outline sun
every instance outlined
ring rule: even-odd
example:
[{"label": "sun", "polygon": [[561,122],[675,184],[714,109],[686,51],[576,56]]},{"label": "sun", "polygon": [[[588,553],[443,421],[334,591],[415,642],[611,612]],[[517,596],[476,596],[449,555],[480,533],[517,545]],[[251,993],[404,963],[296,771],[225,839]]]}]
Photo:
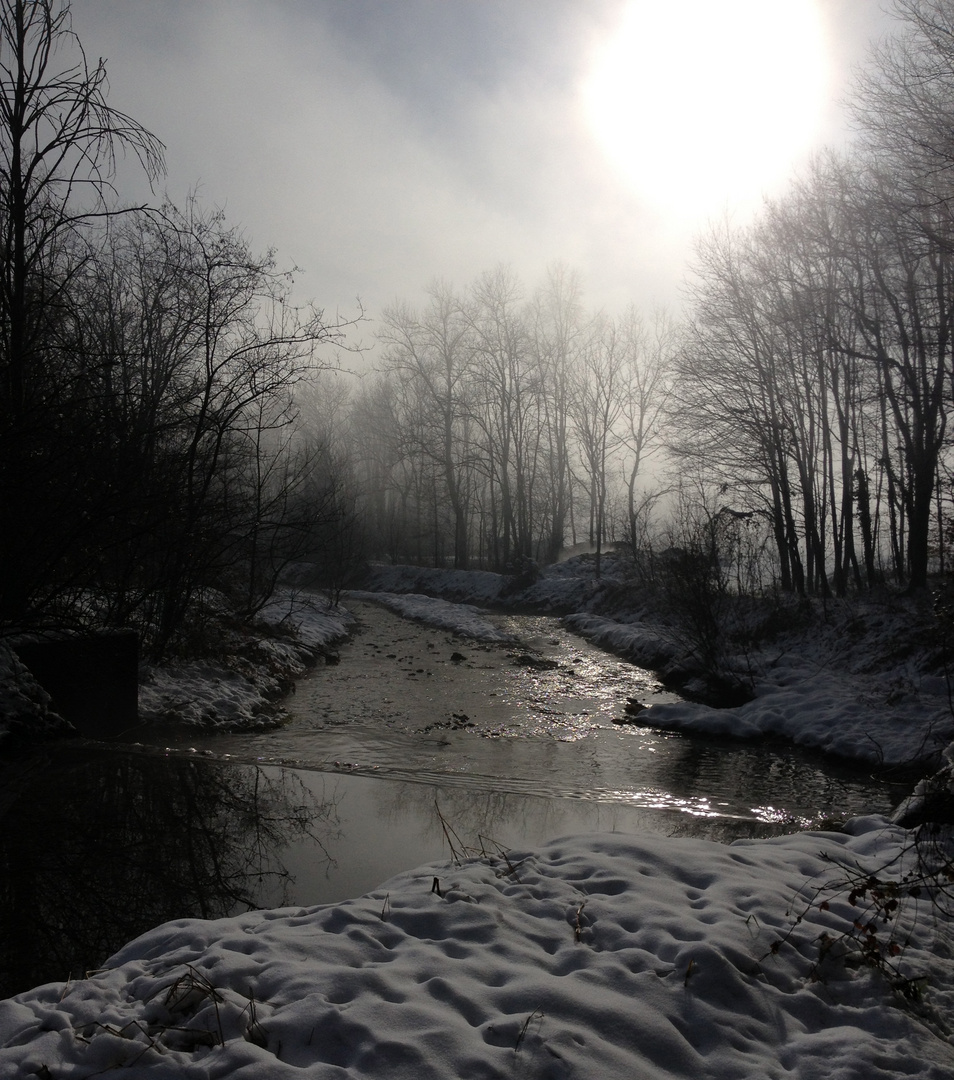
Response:
[{"label": "sun", "polygon": [[597,49],[582,87],[582,104],[587,124],[603,154],[638,195],[661,208],[692,215],[755,199],[790,175],[794,163],[818,141],[828,101],[830,75],[827,42],[817,0],[683,0],[666,4],[656,0],[629,0],[617,31]]}]

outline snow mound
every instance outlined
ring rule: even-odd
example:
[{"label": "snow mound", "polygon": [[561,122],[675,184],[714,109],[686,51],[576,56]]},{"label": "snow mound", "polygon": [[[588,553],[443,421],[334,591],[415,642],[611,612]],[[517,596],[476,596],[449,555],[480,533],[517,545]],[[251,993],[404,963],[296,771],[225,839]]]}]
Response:
[{"label": "snow mound", "polygon": [[352,1077],[427,1080],[516,1076],[653,1080],[827,1077],[837,1080],[951,1080],[954,1055],[949,1039],[933,1033],[929,1015],[951,1015],[954,993],[949,969],[930,955],[936,941],[930,918],[901,928],[912,939],[902,958],[907,969],[930,975],[931,1012],[899,1006],[878,974],[833,955],[820,960],[819,935],[836,934],[858,915],[845,899],[833,898],[826,910],[812,901],[814,888],[842,864],[874,869],[899,854],[907,834],[878,818],[855,821],[845,833],[801,834],[725,846],[702,840],[597,835],[553,841],[539,850],[419,868],[356,900],[334,906],[256,912],[217,921],[181,920],[158,927],[128,945],[91,978],[41,987],[0,1004],[0,1074],[9,1080],[45,1075],[76,1078],[123,1067],[142,1077]]}]

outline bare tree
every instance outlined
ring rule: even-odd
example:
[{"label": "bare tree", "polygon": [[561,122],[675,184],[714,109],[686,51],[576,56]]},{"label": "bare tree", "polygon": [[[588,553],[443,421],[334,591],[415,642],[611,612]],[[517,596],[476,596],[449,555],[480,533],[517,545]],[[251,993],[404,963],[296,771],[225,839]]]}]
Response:
[{"label": "bare tree", "polygon": [[790,422],[777,358],[778,341],[757,270],[757,245],[751,233],[721,228],[700,241],[693,296],[695,309],[674,365],[676,383],[669,407],[672,429],[678,436],[671,446],[686,461],[694,461],[712,475],[744,508],[757,510],[770,521],[777,550],[781,588],[803,594],[806,585],[797,514],[797,490],[790,452]]},{"label": "bare tree", "polygon": [[622,447],[630,457],[625,467],[627,528],[631,550],[635,553],[644,530],[639,518],[641,511],[649,511],[659,494],[639,495],[638,483],[643,477],[647,461],[662,447],[661,432],[665,417],[665,411],[671,388],[671,367],[677,341],[677,329],[670,315],[660,309],[655,312],[648,328],[644,326],[635,308],[631,306],[619,321],[620,343],[623,355],[620,438]]},{"label": "bare tree", "polygon": [[350,436],[347,446],[347,454],[355,469],[360,509],[369,533],[369,541],[375,554],[393,561],[409,558],[408,521],[409,485],[407,481],[407,456],[395,376],[379,375],[373,379],[364,381],[352,401],[348,412]]},{"label": "bare tree", "polygon": [[49,520],[65,506],[54,507],[40,520],[50,528],[32,562],[43,572],[31,582],[31,601],[45,607],[72,591],[95,588],[108,621],[138,624],[150,649],[158,655],[172,645],[201,592],[211,586],[230,592],[245,612],[260,605],[283,559],[294,557],[294,539],[313,517],[297,496],[310,463],[291,436],[297,412],[290,390],[319,364],[335,362],[315,351],[339,341],[344,325],[326,323],[318,310],[296,311],[288,301],[289,283],[270,255],[254,256],[243,237],[217,214],[205,215],[193,203],[185,213],[174,210],[126,217],[106,230],[98,253],[90,255],[70,286],[70,306],[62,313],[53,342],[69,362],[62,376],[78,389],[66,401],[80,419],[66,430],[72,458],[63,525]]},{"label": "bare tree", "polygon": [[425,422],[418,448],[419,452],[431,458],[439,472],[443,490],[442,498],[450,508],[453,519],[453,547],[455,568],[467,568],[469,560],[469,515],[470,511],[468,447],[469,407],[467,399],[468,355],[467,335],[469,328],[459,301],[446,284],[436,283],[429,289],[430,305],[421,315],[404,305],[394,305],[383,314],[380,338],[385,344],[384,362],[386,369],[414,382],[417,388],[421,419]]},{"label": "bare tree", "polygon": [[108,105],[106,98],[106,68],[102,60],[91,66],[72,28],[69,3],[50,0],[0,0],[0,306],[3,335],[3,400],[5,409],[18,416],[30,402],[31,380],[36,371],[43,310],[54,304],[63,284],[64,267],[56,265],[65,245],[64,236],[96,218],[115,212],[113,181],[117,152],[135,155],[151,180],[163,170],[163,144],[133,119]]},{"label": "bare tree", "polygon": [[556,559],[564,546],[571,506],[572,484],[569,411],[572,388],[572,373],[578,361],[588,322],[582,306],[582,291],[578,276],[559,263],[548,270],[546,283],[535,296],[532,307],[532,339],[540,380],[546,467],[546,513],[549,517],[548,534],[543,543],[543,558],[548,562]]},{"label": "bare tree", "polygon": [[610,458],[621,445],[617,425],[624,412],[625,382],[630,357],[629,353],[635,342],[631,336],[632,327],[625,324],[622,330],[616,324],[604,319],[595,324],[574,376],[570,410],[589,495],[590,509],[590,542],[595,546],[595,576],[600,577],[602,553],[607,536],[607,504],[610,475]]},{"label": "bare tree", "polygon": [[926,583],[932,517],[939,505],[937,481],[954,373],[951,357],[951,255],[954,250],[954,188],[950,182],[954,151],[954,5],[950,0],[895,0],[898,31],[875,52],[867,73],[860,79],[855,111],[869,151],[866,185],[858,200],[861,216],[867,221],[872,274],[884,309],[873,311],[874,296],[866,296],[867,309],[858,315],[869,341],[868,351],[882,381],[883,401],[900,443],[899,468],[890,480],[899,490],[907,526],[907,552],[896,551],[897,563],[907,563],[913,586]]},{"label": "bare tree", "polygon": [[895,179],[871,173],[865,190],[856,190],[855,209],[859,240],[864,246],[870,287],[857,289],[852,297],[862,342],[858,355],[876,371],[880,396],[886,410],[885,427],[890,417],[890,440],[901,450],[891,479],[905,510],[907,542],[906,565],[911,586],[923,587],[927,581],[939,461],[945,442],[954,353],[954,246],[937,243],[923,219],[936,216],[928,207],[898,219],[894,201]]},{"label": "bare tree", "polygon": [[521,283],[509,269],[500,267],[484,274],[474,284],[465,309],[472,337],[471,352],[473,368],[473,418],[479,429],[486,483],[485,514],[489,527],[491,561],[497,568],[505,568],[515,560],[533,556],[532,500],[539,446],[540,392],[539,375],[533,362]]},{"label": "bare tree", "polygon": [[954,4],[949,0],[893,0],[892,11],[897,20],[896,30],[874,49],[865,68],[859,73],[852,104],[866,148],[903,183],[893,195],[900,200],[938,206],[949,204],[952,193],[948,172],[954,159]]}]

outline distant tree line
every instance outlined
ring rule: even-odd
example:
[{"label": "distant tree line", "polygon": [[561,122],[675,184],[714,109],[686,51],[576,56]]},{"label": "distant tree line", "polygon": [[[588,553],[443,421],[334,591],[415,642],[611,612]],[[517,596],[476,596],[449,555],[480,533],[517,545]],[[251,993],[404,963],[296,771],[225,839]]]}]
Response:
[{"label": "distant tree line", "polygon": [[149,653],[159,656],[177,647],[191,614],[218,595],[240,616],[253,615],[269,595],[283,563],[324,544],[329,521],[345,514],[330,453],[300,423],[292,392],[319,367],[316,349],[339,341],[344,326],[290,305],[290,276],[279,271],[271,253],[259,257],[219,213],[204,212],[193,199],[186,207],[123,206],[118,194],[117,160],[132,159],[154,182],[163,172],[163,145],[139,124],[107,103],[104,65],[90,65],[71,26],[69,5],[51,0],[0,0],[0,621],[8,630],[57,624],[136,626]]},{"label": "distant tree line", "polygon": [[514,273],[503,267],[485,273],[461,293],[440,282],[432,286],[421,310],[399,303],[383,313],[379,335],[382,347],[378,375],[352,399],[350,417],[355,438],[352,451],[371,548],[393,559],[466,567],[514,568],[529,560],[552,562],[570,540],[590,543],[599,553],[606,540],[619,534],[620,491],[625,489],[625,516],[638,529],[643,470],[654,445],[666,386],[665,363],[671,330],[663,315],[645,326],[634,310],[617,319],[585,312],[578,281],[564,266],[554,266],[543,286],[528,295]]}]

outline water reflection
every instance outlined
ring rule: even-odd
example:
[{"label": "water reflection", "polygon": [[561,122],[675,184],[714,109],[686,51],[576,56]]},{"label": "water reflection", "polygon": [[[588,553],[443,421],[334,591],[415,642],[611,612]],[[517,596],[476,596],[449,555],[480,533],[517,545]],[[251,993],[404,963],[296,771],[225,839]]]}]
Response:
[{"label": "water reflection", "polygon": [[[307,851],[300,851],[301,865],[292,856],[300,903],[324,902],[361,894],[377,887],[390,876],[424,863],[448,860],[452,856],[445,832],[445,824],[461,842],[456,845],[470,853],[486,850],[534,848],[554,837],[620,831],[628,834],[691,835],[728,843],[740,837],[767,836],[786,830],[776,822],[760,822],[750,817],[692,816],[672,800],[658,807],[631,799],[616,801],[553,797],[470,785],[417,783],[353,774],[343,778],[339,809],[345,841],[333,871],[314,875],[307,866]],[[302,773],[305,783],[320,786],[327,778],[319,773]]]},{"label": "water reflection", "polygon": [[528,651],[476,646],[376,610],[353,641],[341,648],[341,664],[315,669],[289,704],[294,720],[280,731],[231,735],[151,729],[129,734],[154,750],[59,752],[15,766],[0,783],[0,996],[95,967],[129,939],[161,921],[188,916],[219,917],[251,907],[329,903],[362,895],[403,870],[450,857],[441,815],[467,847],[529,848],[558,836],[609,831],[697,836],[724,841],[821,823],[825,817],[886,811],[906,792],[796,748],[699,738],[612,723],[629,695],[655,691],[651,676],[570,636],[552,620],[527,620]]},{"label": "water reflection", "polygon": [[[723,842],[784,831],[779,825],[738,818],[695,818],[671,806],[656,810],[629,802],[561,798],[451,784],[409,782],[350,773],[337,779],[339,787],[338,811],[343,835],[329,850],[335,857],[334,865],[315,866],[307,844],[295,844],[289,849],[287,862],[294,875],[294,903],[306,905],[335,902],[370,892],[395,875],[427,863],[445,863],[452,855],[441,819],[460,840],[454,844],[468,854],[484,851],[532,849],[555,837],[613,831],[634,834],[693,835]],[[331,778],[319,772],[301,772],[302,780],[319,795]]]},{"label": "water reflection", "polygon": [[287,904],[294,882],[280,855],[293,842],[307,842],[314,864],[330,861],[329,846],[338,838],[339,826],[334,799],[320,798],[293,773],[268,772],[253,766],[227,766],[196,759],[82,751],[75,748],[9,764],[3,779],[0,812],[0,998],[46,981],[80,977],[138,934],[164,921],[185,917],[216,918],[262,906]]},{"label": "water reflection", "polygon": [[[611,831],[694,836],[723,841],[790,830],[792,806],[806,807],[806,798],[771,801],[773,787],[804,783],[807,771],[749,747],[703,746],[678,736],[609,732],[608,740],[573,744],[508,740],[496,745],[521,753],[506,759],[507,770],[488,777],[421,772],[404,776],[285,769],[277,766],[210,760],[198,754],[120,753],[106,749],[55,753],[18,764],[0,784],[0,997],[43,982],[81,976],[140,933],[163,921],[184,917],[216,918],[254,907],[331,903],[366,893],[401,871],[450,858],[442,817],[468,851],[532,848],[557,836]],[[575,794],[543,794],[532,781],[523,790],[517,780],[532,757],[537,768],[547,764],[559,778],[573,753],[586,746],[595,772],[633,769],[622,748],[657,749],[654,759],[665,770],[646,786],[609,785],[597,796],[591,783],[575,786]],[[839,809],[887,810],[887,788],[836,786]],[[692,794],[693,784],[713,792],[722,778],[719,797]]]},{"label": "water reflection", "polygon": [[653,776],[663,792],[690,799],[698,798],[701,806],[714,812],[743,815],[765,823],[800,828],[818,827],[827,821],[867,813],[888,813],[906,794],[910,780],[892,783],[888,774],[873,775],[850,763],[839,761],[812,750],[793,746],[783,741],[736,742],[701,736],[681,737],[653,758]]}]

